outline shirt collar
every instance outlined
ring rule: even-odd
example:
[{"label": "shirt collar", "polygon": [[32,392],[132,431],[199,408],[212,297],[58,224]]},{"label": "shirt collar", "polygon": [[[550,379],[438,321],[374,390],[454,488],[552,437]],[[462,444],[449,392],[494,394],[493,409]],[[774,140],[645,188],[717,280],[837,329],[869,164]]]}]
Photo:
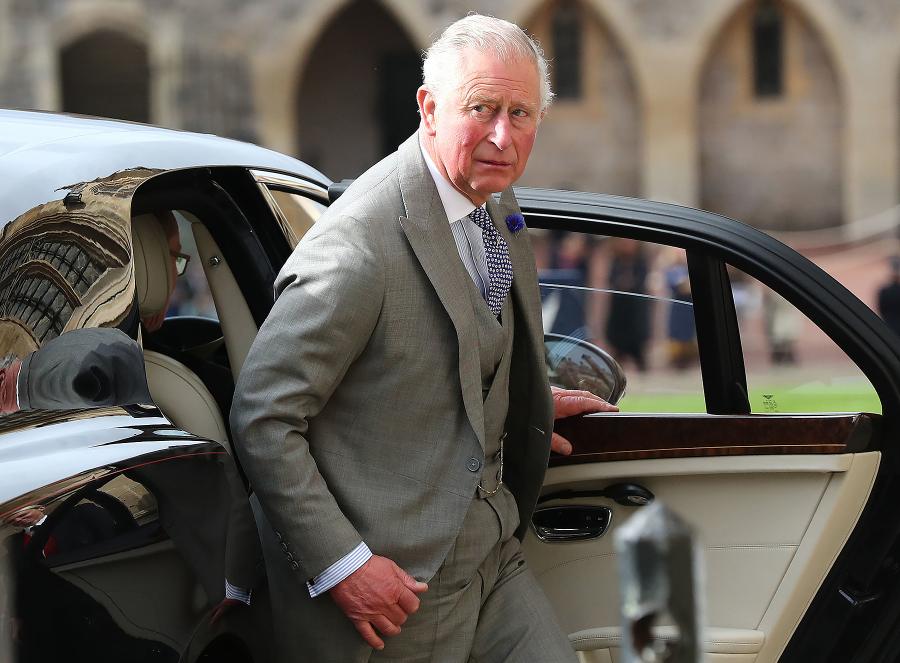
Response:
[{"label": "shirt collar", "polygon": [[454,222],[470,214],[476,207],[468,198],[461,193],[440,173],[420,139],[419,146],[429,171],[434,181],[449,222]]}]

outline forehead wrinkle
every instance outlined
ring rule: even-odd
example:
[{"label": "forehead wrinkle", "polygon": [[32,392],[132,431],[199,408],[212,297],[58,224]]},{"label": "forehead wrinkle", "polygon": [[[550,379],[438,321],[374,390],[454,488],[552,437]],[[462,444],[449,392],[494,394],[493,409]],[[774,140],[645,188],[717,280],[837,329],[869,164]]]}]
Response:
[{"label": "forehead wrinkle", "polygon": [[[528,91],[527,86],[522,85],[513,79],[492,79],[488,81],[480,81],[467,88],[465,84],[459,88],[466,103],[476,100],[492,102],[496,102],[503,98],[509,99],[512,105],[533,106],[537,105],[527,98],[536,96]],[[512,81],[514,85],[495,84],[495,80],[504,81]],[[499,87],[508,89],[495,89]]]}]

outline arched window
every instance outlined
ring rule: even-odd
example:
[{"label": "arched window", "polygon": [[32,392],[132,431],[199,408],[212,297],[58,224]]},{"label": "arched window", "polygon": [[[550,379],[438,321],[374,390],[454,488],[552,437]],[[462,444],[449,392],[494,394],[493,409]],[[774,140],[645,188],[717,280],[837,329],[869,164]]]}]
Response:
[{"label": "arched window", "polygon": [[144,44],[113,30],[100,29],[74,42],[60,51],[60,63],[62,98],[62,111],[142,122],[150,122],[149,66],[147,49]]},{"label": "arched window", "polygon": [[421,58],[405,29],[381,3],[370,0],[356,0],[347,4],[324,28],[307,58],[307,65],[297,86],[297,134],[298,156],[335,179],[357,176],[382,157],[391,152],[417,128],[419,121],[416,104],[416,91],[421,82]]},{"label": "arched window", "polygon": [[752,25],[752,37],[754,84],[754,93],[757,98],[774,97],[782,96],[783,88],[783,40],[784,30],[782,13],[772,0],[761,0],[754,15]]},{"label": "arched window", "polygon": [[552,68],[556,97],[563,99],[580,99],[582,88],[582,28],[579,7],[576,0],[561,0],[553,15],[552,26],[553,62]]}]

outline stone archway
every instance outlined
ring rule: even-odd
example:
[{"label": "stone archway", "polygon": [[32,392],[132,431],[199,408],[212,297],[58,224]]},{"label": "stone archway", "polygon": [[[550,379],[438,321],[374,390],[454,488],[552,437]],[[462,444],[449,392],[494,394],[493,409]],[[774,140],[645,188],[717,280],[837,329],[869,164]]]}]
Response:
[{"label": "stone archway", "polygon": [[61,110],[69,112],[142,122],[151,121],[150,70],[147,46],[142,42],[115,30],[103,28],[93,31],[69,43],[59,51],[59,68],[61,84]]},{"label": "stone archway", "polygon": [[311,51],[299,85],[296,99],[298,122],[298,157],[336,179],[357,176],[380,158],[394,150],[419,124],[414,94],[421,81],[421,58],[405,31],[380,4],[365,0],[355,0],[337,13],[325,27]]},{"label": "stone archway", "polygon": [[[581,45],[581,83],[579,96],[556,99],[541,125],[531,160],[521,183],[527,185],[593,191],[635,196],[640,194],[640,114],[637,88],[631,66],[618,40],[590,4],[581,0],[550,0],[539,7],[526,24],[526,29],[541,42],[552,70],[559,54],[553,37],[559,35],[559,18],[565,12],[567,24],[573,22],[571,14],[577,12],[577,21],[582,31],[576,42]],[[565,59],[572,59],[572,53],[567,53]]]},{"label": "stone archway", "polygon": [[[742,4],[721,29],[704,61],[699,84],[698,125],[700,164],[700,206],[765,229],[803,230],[836,226],[843,222],[842,165],[842,142],[843,104],[837,71],[824,42],[811,22],[794,4],[781,0],[755,0]],[[781,86],[777,91],[759,78],[772,75],[773,61],[754,59],[754,39],[771,39],[773,20],[779,22]]]}]

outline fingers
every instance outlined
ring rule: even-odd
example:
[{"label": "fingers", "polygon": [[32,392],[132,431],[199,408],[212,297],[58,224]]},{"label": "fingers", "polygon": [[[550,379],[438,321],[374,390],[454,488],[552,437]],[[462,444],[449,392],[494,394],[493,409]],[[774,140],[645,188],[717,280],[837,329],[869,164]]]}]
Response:
[{"label": "fingers", "polygon": [[399,600],[398,603],[387,605],[385,605],[382,611],[384,616],[394,624],[401,627],[406,620],[407,620],[408,614],[399,603]]},{"label": "fingers", "polygon": [[572,444],[558,433],[553,433],[551,439],[551,451],[563,455],[570,455],[573,450]]},{"label": "fingers", "polygon": [[382,650],[384,647],[384,642],[375,632],[372,626],[368,621],[358,620],[354,620],[353,624],[360,635],[367,644],[377,650]]},{"label": "fingers", "polygon": [[407,615],[415,613],[419,609],[420,601],[418,597],[411,591],[407,590],[402,592],[398,598],[398,605]]},{"label": "fingers", "polygon": [[401,632],[401,628],[383,615],[376,615],[370,622],[380,633],[386,636],[396,636]]},{"label": "fingers", "polygon": [[596,412],[618,412],[618,407],[609,403],[593,393],[582,390],[567,390],[557,389],[553,391],[554,407],[554,418],[558,419],[565,417]]}]

